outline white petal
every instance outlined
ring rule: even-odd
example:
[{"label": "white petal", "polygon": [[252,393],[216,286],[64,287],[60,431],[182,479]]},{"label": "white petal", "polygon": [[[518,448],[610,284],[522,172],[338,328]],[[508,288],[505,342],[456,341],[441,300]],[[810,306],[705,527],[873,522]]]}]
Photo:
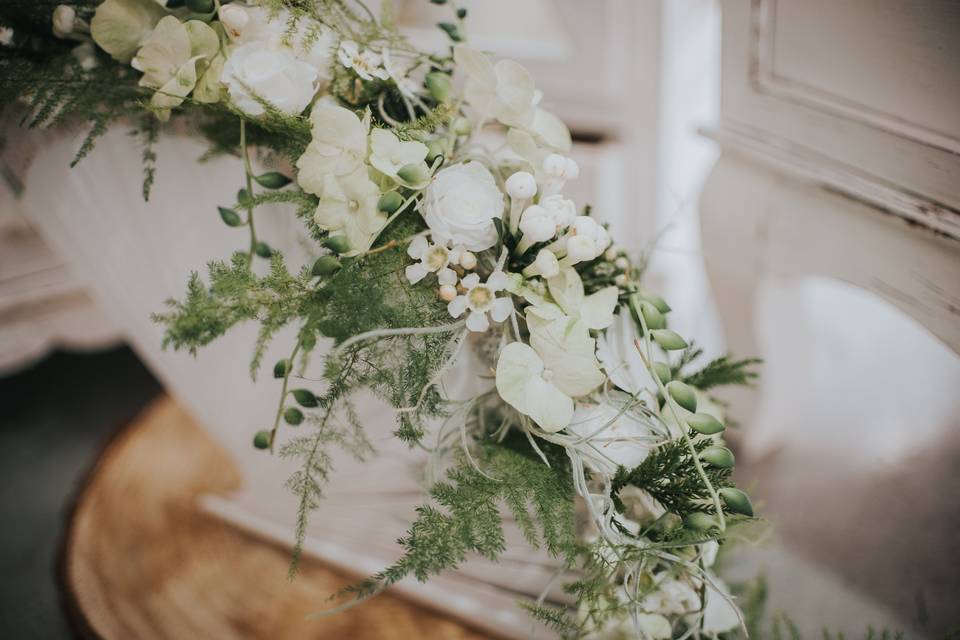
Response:
[{"label": "white petal", "polygon": [[493,292],[497,292],[505,288],[508,284],[508,280],[505,274],[501,271],[494,271],[489,277],[486,284]]},{"label": "white petal", "polygon": [[615,286],[610,286],[588,296],[584,301],[580,309],[580,317],[590,329],[603,329],[611,325],[614,319],[613,312],[618,303],[619,289]]},{"label": "white petal", "polygon": [[584,290],[582,281],[575,269],[569,267],[564,269],[556,276],[547,280],[550,293],[553,298],[568,315],[577,316],[584,299]]},{"label": "white petal", "polygon": [[407,252],[410,257],[416,259],[422,259],[429,248],[429,243],[424,235],[417,235],[411,242],[408,248]]},{"label": "white petal", "polygon": [[415,284],[421,281],[429,273],[422,263],[418,262],[418,263],[413,264],[406,267],[405,274],[410,284]]},{"label": "white petal", "polygon": [[447,284],[452,285],[456,284],[457,280],[456,272],[448,267],[444,267],[437,272],[438,280],[439,284],[443,285]]},{"label": "white petal", "polygon": [[599,368],[595,353],[595,342],[584,323],[567,317],[546,321],[528,314],[528,324],[531,334],[530,343],[544,361],[546,367],[553,372],[553,383],[566,394],[574,398],[586,395],[602,383],[605,377]]},{"label": "white petal", "polygon": [[468,302],[466,296],[462,295],[459,295],[450,302],[447,307],[448,311],[452,317],[457,318],[461,316],[466,311]]},{"label": "white petal", "polygon": [[466,325],[469,330],[476,332],[485,332],[489,327],[489,321],[485,312],[481,312],[471,311],[466,320]]},{"label": "white petal", "polygon": [[568,426],[573,416],[574,410],[573,400],[552,384],[543,380],[541,376],[535,376],[526,387],[526,400],[527,414],[546,431],[553,433],[561,430]]},{"label": "white petal", "polygon": [[464,277],[461,281],[464,287],[471,289],[478,285],[480,281],[480,277],[475,273],[471,273]]},{"label": "white petal", "polygon": [[526,389],[529,383],[533,378],[539,378],[543,368],[543,362],[534,350],[529,346],[521,342],[514,342],[509,344],[502,350],[497,363],[496,372],[496,387],[503,400],[522,413],[526,413],[527,399]]},{"label": "white petal", "polygon": [[505,321],[510,315],[514,308],[513,300],[509,297],[500,297],[493,302],[490,312],[491,316],[494,321],[499,323]]}]

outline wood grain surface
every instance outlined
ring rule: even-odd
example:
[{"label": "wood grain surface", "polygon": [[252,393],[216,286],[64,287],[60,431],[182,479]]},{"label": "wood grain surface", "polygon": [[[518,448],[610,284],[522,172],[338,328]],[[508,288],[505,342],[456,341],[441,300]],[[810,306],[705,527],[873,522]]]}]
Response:
[{"label": "wood grain surface", "polygon": [[64,542],[61,565],[64,601],[81,636],[114,639],[285,639],[289,638],[404,639],[418,638],[472,640],[489,637],[434,612],[387,593],[343,613],[318,620],[307,620],[307,614],[327,607],[327,596],[355,579],[306,558],[296,579],[287,581],[289,551],[250,536],[199,510],[196,498],[203,493],[228,491],[240,484],[240,476],[227,457],[171,399],[163,397],[156,401],[106,446],[78,496]]}]

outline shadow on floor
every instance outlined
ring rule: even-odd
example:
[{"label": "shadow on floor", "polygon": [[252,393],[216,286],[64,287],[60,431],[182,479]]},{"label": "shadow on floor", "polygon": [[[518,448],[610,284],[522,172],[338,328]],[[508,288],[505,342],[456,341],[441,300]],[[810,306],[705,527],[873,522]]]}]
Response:
[{"label": "shadow on floor", "polygon": [[0,528],[0,569],[5,577],[0,586],[0,638],[50,639],[71,637],[70,627],[60,605],[56,572],[56,558],[71,500],[84,475],[104,443],[162,389],[130,349],[120,348],[95,354],[56,353],[34,367],[16,375],[0,379],[0,511],[5,525]]}]

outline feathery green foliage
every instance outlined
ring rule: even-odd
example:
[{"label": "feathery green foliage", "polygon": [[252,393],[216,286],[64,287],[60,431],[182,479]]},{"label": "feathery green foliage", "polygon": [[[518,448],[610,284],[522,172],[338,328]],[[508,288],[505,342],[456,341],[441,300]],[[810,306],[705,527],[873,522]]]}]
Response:
[{"label": "feathery green foliage", "polygon": [[678,363],[673,370],[674,377],[689,385],[704,391],[721,386],[750,386],[759,374],[754,370],[755,366],[761,364],[763,360],[756,358],[735,359],[729,355],[725,355],[712,360],[700,369],[689,374],[683,371],[690,363],[702,354],[703,350],[692,345],[684,351]]},{"label": "feathery green foliage", "polygon": [[449,471],[447,481],[436,484],[429,492],[436,504],[417,508],[417,519],[399,542],[405,553],[396,563],[347,591],[359,598],[371,595],[410,575],[421,581],[444,570],[455,568],[472,553],[494,560],[503,552],[505,543],[499,505],[505,504],[514,515],[528,541],[536,546],[543,545],[551,555],[572,565],[579,549],[574,530],[574,494],[568,463],[561,447],[541,445],[551,465],[545,465],[521,434],[513,432],[502,443],[484,442],[478,444],[475,458],[482,472],[461,455],[458,465]]},{"label": "feathery green foliage", "polygon": [[[682,517],[695,511],[712,512],[709,492],[695,469],[692,454],[682,441],[668,441],[651,452],[643,462],[633,469],[619,468],[613,480],[611,492],[618,510],[623,511],[624,506],[617,496],[624,487],[633,486],[646,491],[668,510]],[[730,470],[707,466],[706,473],[715,488],[730,486]],[[711,440],[705,439],[694,443],[695,449],[699,452],[712,444]]]}]

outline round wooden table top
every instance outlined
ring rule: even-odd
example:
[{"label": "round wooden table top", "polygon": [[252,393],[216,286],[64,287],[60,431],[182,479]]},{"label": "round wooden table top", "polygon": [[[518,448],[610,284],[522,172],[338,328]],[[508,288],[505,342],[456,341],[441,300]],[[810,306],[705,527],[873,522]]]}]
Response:
[{"label": "round wooden table top", "polygon": [[61,561],[64,598],[78,632],[85,637],[144,640],[157,638],[194,639],[266,638],[407,639],[414,638],[477,639],[490,637],[436,613],[387,593],[340,614],[322,619],[307,619],[307,614],[325,608],[328,595],[357,579],[306,558],[298,575],[292,582],[287,579],[289,551],[253,537],[198,509],[197,497],[204,493],[229,491],[237,486],[241,478],[227,457],[170,398],[160,398],[114,438],[104,450],[79,493],[65,539]]}]

